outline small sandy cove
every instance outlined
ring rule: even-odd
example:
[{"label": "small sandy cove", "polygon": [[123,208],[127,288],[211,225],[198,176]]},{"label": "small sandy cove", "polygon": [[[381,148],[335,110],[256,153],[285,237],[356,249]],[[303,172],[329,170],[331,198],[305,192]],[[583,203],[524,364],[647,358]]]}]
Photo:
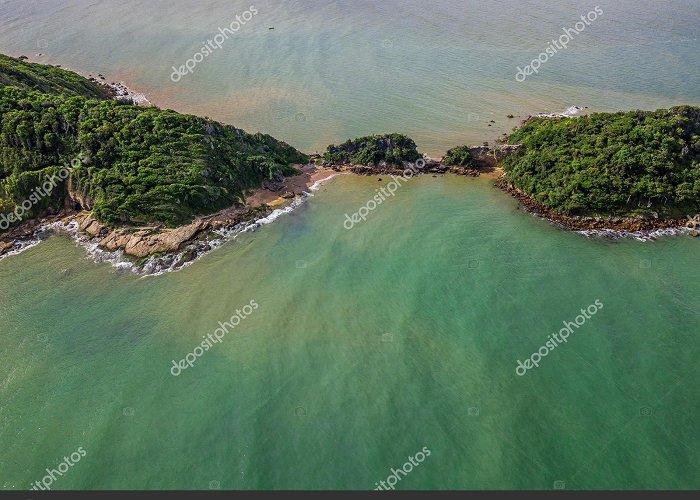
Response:
[{"label": "small sandy cove", "polygon": [[287,177],[281,183],[282,189],[276,192],[271,191],[263,188],[252,190],[246,195],[245,201],[246,207],[255,208],[265,205],[275,208],[286,203],[292,198],[309,191],[314,184],[320,182],[340,173],[329,168],[317,166],[313,164],[301,165],[294,166],[302,172],[295,176]]}]

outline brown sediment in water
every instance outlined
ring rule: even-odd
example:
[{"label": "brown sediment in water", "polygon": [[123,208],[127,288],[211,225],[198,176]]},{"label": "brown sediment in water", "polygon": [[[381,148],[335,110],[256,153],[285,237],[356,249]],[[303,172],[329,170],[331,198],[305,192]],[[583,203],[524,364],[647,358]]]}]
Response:
[{"label": "brown sediment in water", "polygon": [[[287,206],[295,199],[306,195],[316,183],[324,181],[338,174],[350,174],[372,176],[407,175],[405,167],[386,165],[369,166],[348,164],[340,165],[327,165],[324,161],[322,167],[314,163],[295,166],[300,172],[277,182],[266,181],[263,186],[245,193],[245,203],[209,215],[196,217],[191,223],[175,228],[166,228],[162,226],[109,228],[96,221],[89,212],[62,211],[54,215],[25,221],[17,227],[0,237],[0,257],[13,251],[18,243],[35,239],[40,228],[53,223],[77,223],[79,232],[97,241],[99,247],[109,251],[121,250],[130,257],[141,259],[154,255],[178,253],[192,241],[205,239],[214,231],[233,228],[253,222],[270,214],[273,210]],[[670,218],[580,217],[558,214],[503,180],[504,171],[499,167],[502,159],[522,146],[503,144],[492,147],[480,146],[470,148],[475,167],[450,166],[426,157],[424,167],[411,167],[411,176],[423,174],[451,174],[475,177],[483,176],[496,179],[496,186],[515,197],[527,211],[567,229],[579,231],[604,231],[635,232],[688,227],[697,235],[700,228],[700,217],[689,223],[689,218]],[[90,79],[108,88],[114,98],[131,99],[140,104],[151,105],[144,95],[132,91],[122,83],[111,83],[102,75]],[[322,163],[321,155],[311,155],[312,161]]]}]

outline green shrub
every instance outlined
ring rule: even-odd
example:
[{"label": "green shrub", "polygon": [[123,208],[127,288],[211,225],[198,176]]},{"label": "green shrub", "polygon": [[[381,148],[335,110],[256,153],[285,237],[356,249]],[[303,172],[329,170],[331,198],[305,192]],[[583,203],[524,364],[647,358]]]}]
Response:
[{"label": "green shrub", "polygon": [[506,158],[503,165],[506,171],[505,179],[546,206],[556,211],[571,214],[649,215],[654,213],[671,216],[700,212],[700,149],[696,146],[700,138],[700,108],[683,106],[654,112],[640,111],[620,113],[598,113],[582,117],[554,119],[539,118],[529,121],[508,138],[511,144],[523,144],[524,148]]},{"label": "green shrub", "polygon": [[472,158],[469,146],[464,145],[460,145],[449,150],[443,158],[441,162],[445,165],[454,166],[469,167],[473,166]]},{"label": "green shrub", "polygon": [[340,164],[349,163],[359,165],[377,165],[383,161],[389,165],[400,166],[405,162],[414,162],[421,158],[414,141],[406,136],[398,134],[390,134],[386,135],[374,135],[349,140],[339,146],[329,145],[323,159],[334,164]]},{"label": "green shrub", "polygon": [[[248,134],[242,130],[206,119],[151,107],[139,107],[123,101],[93,99],[94,93],[86,90],[85,95],[72,95],[89,82],[70,72],[49,70],[25,63],[18,64],[18,71],[8,71],[6,57],[0,60],[0,82],[11,81],[29,65],[31,75],[48,72],[51,79],[41,87],[67,93],[45,93],[29,89],[26,85],[0,85],[0,182],[4,188],[2,208],[23,202],[42,181],[47,170],[69,164],[79,157],[83,159],[72,171],[67,188],[89,202],[97,219],[107,224],[163,224],[172,226],[188,222],[197,215],[208,214],[232,205],[243,198],[243,190],[259,187],[264,179],[278,179],[296,172],[291,164],[308,162],[308,157],[290,146],[264,134]],[[57,189],[55,194],[38,204],[36,210],[61,209],[67,192]]]}]

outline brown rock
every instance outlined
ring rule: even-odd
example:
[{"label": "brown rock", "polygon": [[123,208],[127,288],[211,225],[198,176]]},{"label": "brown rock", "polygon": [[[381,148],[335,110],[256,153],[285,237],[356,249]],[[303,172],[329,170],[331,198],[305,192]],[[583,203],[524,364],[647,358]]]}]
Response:
[{"label": "brown rock", "polygon": [[87,214],[88,215],[80,215],[75,218],[79,223],[79,231],[84,232],[88,232],[89,228],[93,229],[88,233],[93,235],[93,231],[95,231],[99,225],[95,219],[91,215]]},{"label": "brown rock", "polygon": [[95,237],[99,236],[102,231],[105,228],[96,221],[92,221],[85,229],[85,233],[86,232],[92,236]]},{"label": "brown rock", "polygon": [[14,246],[12,242],[8,242],[0,241],[0,255],[2,255],[3,254]]},{"label": "brown rock", "polygon": [[100,242],[100,246],[108,250],[112,251],[125,248],[129,240],[130,235],[122,230],[113,230]]},{"label": "brown rock", "polygon": [[200,232],[208,227],[208,223],[204,221],[197,221],[191,224],[174,229],[168,229],[155,232],[148,230],[143,230],[132,233],[122,230],[113,230],[100,242],[100,246],[109,250],[122,249],[128,255],[138,258],[144,258],[155,253],[166,253],[178,251],[182,245],[193,238]]}]

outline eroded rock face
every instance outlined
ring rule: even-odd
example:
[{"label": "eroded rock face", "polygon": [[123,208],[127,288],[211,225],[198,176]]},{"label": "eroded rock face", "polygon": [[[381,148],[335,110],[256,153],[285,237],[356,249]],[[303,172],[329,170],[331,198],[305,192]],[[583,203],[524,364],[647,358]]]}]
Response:
[{"label": "eroded rock face", "polygon": [[169,253],[179,251],[184,244],[192,239],[209,226],[205,221],[197,221],[191,224],[174,229],[142,230],[133,232],[123,229],[116,229],[111,231],[100,241],[99,246],[112,251],[121,249],[128,255],[138,258],[144,258],[152,254]]},{"label": "eroded rock face", "polygon": [[187,242],[209,227],[208,223],[202,220],[196,221],[191,224],[173,229],[147,228],[136,230],[124,228],[108,229],[95,220],[90,214],[77,216],[76,220],[79,224],[79,230],[95,238],[100,238],[99,246],[109,251],[122,250],[128,255],[138,258],[144,258],[153,254],[176,252]]},{"label": "eroded rock face", "polygon": [[92,210],[94,204],[94,200],[90,198],[84,193],[77,190],[71,187],[72,182],[68,182],[68,186],[66,198],[64,206],[67,210],[74,209]]},{"label": "eroded rock face", "polygon": [[79,221],[79,230],[88,234],[94,237],[96,237],[100,235],[105,228],[89,215],[85,216],[80,216],[75,219]]},{"label": "eroded rock face", "polygon": [[510,154],[522,148],[522,145],[500,145],[495,147],[481,146],[470,148],[470,153],[477,167],[482,168],[492,168],[497,166],[501,162]]}]

